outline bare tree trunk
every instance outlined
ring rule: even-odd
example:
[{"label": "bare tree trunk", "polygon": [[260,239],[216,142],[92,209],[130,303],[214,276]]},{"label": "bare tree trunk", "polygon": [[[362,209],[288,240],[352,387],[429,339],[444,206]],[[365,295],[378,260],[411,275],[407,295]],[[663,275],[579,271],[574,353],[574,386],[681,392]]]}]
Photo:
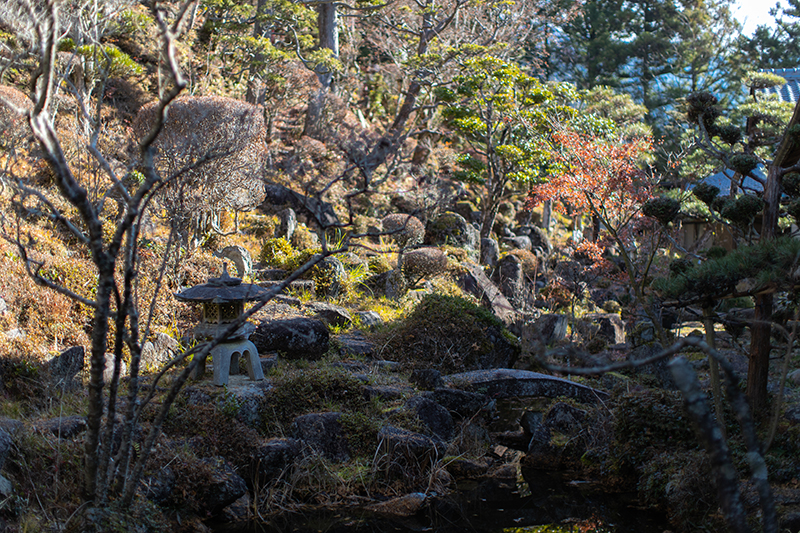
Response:
[{"label": "bare tree trunk", "polygon": [[[773,308],[773,294],[761,294],[755,296],[754,322],[751,326],[751,341],[747,380],[747,391],[754,414],[757,418],[767,405],[768,396],[767,389],[769,374],[769,360],[771,349],[771,324]],[[781,183],[780,166],[776,163],[770,166],[764,193],[765,206],[763,212],[763,219],[761,237],[762,242],[775,238],[777,231],[777,224],[780,207]]]}]

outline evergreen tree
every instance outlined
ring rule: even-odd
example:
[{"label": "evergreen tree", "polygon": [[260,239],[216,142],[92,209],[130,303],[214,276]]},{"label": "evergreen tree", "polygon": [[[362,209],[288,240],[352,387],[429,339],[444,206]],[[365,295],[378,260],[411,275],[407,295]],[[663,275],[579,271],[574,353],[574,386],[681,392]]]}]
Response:
[{"label": "evergreen tree", "polygon": [[750,61],[750,67],[759,69],[780,68],[797,68],[800,64],[800,0],[787,0],[789,7],[784,7],[779,2],[769,13],[776,18],[776,26],[759,25],[751,37],[741,37],[740,47]]}]

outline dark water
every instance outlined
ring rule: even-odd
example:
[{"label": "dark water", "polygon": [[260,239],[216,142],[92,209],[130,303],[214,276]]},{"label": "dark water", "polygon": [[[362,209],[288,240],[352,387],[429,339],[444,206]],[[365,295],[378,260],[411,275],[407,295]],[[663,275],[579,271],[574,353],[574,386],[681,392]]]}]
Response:
[{"label": "dark water", "polygon": [[428,507],[412,518],[400,519],[389,519],[366,513],[333,512],[310,515],[295,515],[276,519],[268,523],[252,524],[245,527],[218,526],[215,531],[229,533],[399,533],[423,532],[444,533],[468,532],[479,533],[565,533],[569,532],[626,533],[661,533],[669,528],[665,517],[655,511],[638,509],[631,494],[606,494],[592,490],[588,483],[552,485],[545,493],[524,496],[515,491],[483,493],[478,489],[464,490],[454,497],[442,498],[431,497]]}]

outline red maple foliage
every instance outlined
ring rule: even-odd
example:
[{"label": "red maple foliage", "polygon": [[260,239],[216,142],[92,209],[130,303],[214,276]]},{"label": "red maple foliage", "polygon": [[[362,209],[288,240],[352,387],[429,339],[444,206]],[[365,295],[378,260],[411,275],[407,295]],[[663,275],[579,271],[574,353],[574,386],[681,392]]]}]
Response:
[{"label": "red maple foliage", "polygon": [[554,144],[560,148],[554,155],[554,168],[558,169],[546,183],[535,185],[530,193],[526,207],[531,208],[543,200],[554,200],[554,208],[564,210],[570,208],[572,213],[589,214],[599,217],[604,226],[614,231],[619,230],[641,215],[641,207],[651,196],[651,185],[649,177],[642,167],[643,156],[653,148],[650,138],[641,138],[624,141],[610,141],[602,137],[589,135],[569,130],[554,133]]}]

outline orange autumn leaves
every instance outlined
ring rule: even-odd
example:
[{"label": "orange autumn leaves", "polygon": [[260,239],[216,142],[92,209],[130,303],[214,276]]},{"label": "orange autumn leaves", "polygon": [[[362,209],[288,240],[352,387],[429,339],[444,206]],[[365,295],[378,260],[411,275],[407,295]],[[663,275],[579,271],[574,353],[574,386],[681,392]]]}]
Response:
[{"label": "orange autumn leaves", "polygon": [[643,168],[643,159],[653,149],[650,138],[638,138],[630,140],[610,140],[601,136],[589,135],[570,130],[563,130],[553,133],[553,145],[559,148],[554,151],[552,168],[556,169],[547,182],[533,186],[528,199],[529,209],[545,200],[553,200],[555,208],[563,211],[568,210],[573,214],[588,214],[598,217],[606,228],[616,232],[641,215],[641,207],[651,196],[651,183],[648,175]]}]

